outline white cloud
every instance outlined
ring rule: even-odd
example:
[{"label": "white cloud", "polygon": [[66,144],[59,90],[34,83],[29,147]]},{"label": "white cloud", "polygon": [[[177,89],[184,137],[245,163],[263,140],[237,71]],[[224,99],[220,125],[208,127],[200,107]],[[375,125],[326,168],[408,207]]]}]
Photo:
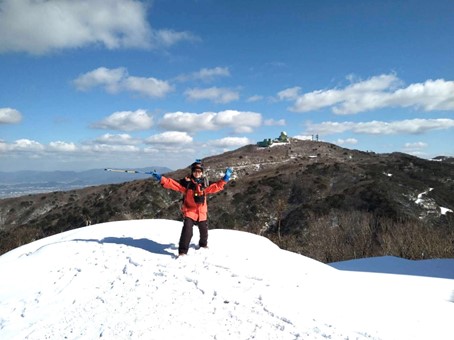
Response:
[{"label": "white cloud", "polygon": [[225,77],[230,76],[230,72],[228,68],[229,67],[216,67],[211,69],[205,68],[201,69],[200,71],[194,74],[194,78],[196,79],[200,79],[206,81],[211,81],[213,78],[218,77]]},{"label": "white cloud", "polygon": [[[56,141],[44,144],[28,139],[23,139],[12,142],[0,140],[0,159],[5,160],[0,162],[2,171],[8,171],[20,169],[30,169],[34,168],[54,170],[59,169],[79,170],[93,168],[118,167],[140,167],[149,166],[151,161],[153,165],[163,164],[167,166],[176,168],[181,167],[182,161],[190,164],[195,158],[200,157],[200,144],[192,143],[192,138],[183,133],[186,138],[179,138],[182,147],[178,147],[175,141],[179,137],[174,135],[173,140],[169,134],[164,134],[160,140],[161,144],[152,144],[147,147],[141,146],[141,140],[132,139],[132,143],[126,144],[131,141],[126,134],[116,135],[105,135],[95,140],[89,141],[79,145],[71,142]],[[153,152],[152,160],[147,156]]]},{"label": "white cloud", "polygon": [[194,132],[208,130],[210,131],[217,130],[224,128],[230,128],[236,133],[247,133],[252,132],[253,128],[261,126],[262,118],[259,113],[238,111],[234,110],[226,110],[218,113],[212,112],[207,112],[199,114],[194,113],[180,112],[168,113],[164,115],[160,123],[163,128],[170,130]]},{"label": "white cloud", "polygon": [[427,154],[423,151],[428,147],[428,144],[420,141],[421,142],[413,142],[405,143],[403,148],[403,152],[411,154],[415,156],[424,156]]},{"label": "white cloud", "polygon": [[69,143],[61,141],[57,141],[53,142],[50,142],[49,144],[49,148],[51,151],[64,152],[74,152],[78,150],[77,146],[73,143]]},{"label": "white cloud", "polygon": [[120,91],[121,85],[123,80],[128,77],[127,70],[123,67],[114,69],[110,69],[103,67],[101,67],[94,70],[81,75],[76,79],[73,82],[77,89],[82,91],[86,91],[92,88],[97,86],[101,86],[105,87],[106,91],[111,93],[115,93]]},{"label": "white cloud", "polygon": [[161,120],[159,124],[162,127],[168,130],[185,131],[191,131],[216,130],[216,127],[213,123],[213,119],[216,113],[212,112],[207,112],[199,114],[186,112],[182,112],[178,111],[173,113],[166,113]]},{"label": "white cloud", "polygon": [[312,140],[313,138],[313,136],[309,135],[297,135],[293,137],[293,138],[301,140]]},{"label": "white cloud", "polygon": [[105,134],[101,136],[94,140],[94,143],[101,144],[123,145],[130,145],[137,144],[141,141],[132,137],[128,134]]},{"label": "white cloud", "polygon": [[161,29],[159,30],[155,30],[152,35],[153,37],[152,41],[159,47],[160,46],[165,47],[169,47],[174,45],[180,42],[186,41],[191,42],[199,42],[202,40],[197,36],[190,32],[184,31],[186,32],[177,32],[173,30],[167,29]]},{"label": "white cloud", "polygon": [[37,152],[42,151],[44,150],[44,146],[40,143],[36,141],[27,139],[19,139],[9,145],[8,149],[12,151],[32,151]]},{"label": "white cloud", "polygon": [[295,100],[299,97],[299,93],[301,89],[300,87],[292,87],[279,92],[278,93],[277,95],[279,100]]},{"label": "white cloud", "polygon": [[230,76],[230,72],[228,67],[215,67],[213,68],[203,68],[196,72],[194,72],[188,75],[187,74],[181,75],[177,78],[177,80],[182,81],[197,80],[201,80],[207,82],[209,82],[219,77],[226,77]]},{"label": "white cloud", "polygon": [[108,49],[129,48],[166,48],[183,41],[200,41],[198,37],[189,32],[178,32],[167,29],[154,30],[147,21],[147,14],[150,4],[143,1],[131,0],[4,0],[0,2],[0,52],[24,52],[39,55],[67,48],[78,48],[90,45],[102,45]]},{"label": "white cloud", "polygon": [[268,119],[264,121],[264,125],[267,126],[285,126],[286,124],[286,123],[285,119],[276,120],[272,119]]},{"label": "white cloud", "polygon": [[193,139],[192,137],[185,132],[175,131],[168,131],[163,133],[155,135],[149,137],[144,141],[148,144],[160,144],[175,145],[192,143]]},{"label": "white cloud", "polygon": [[7,143],[4,140],[0,140],[0,153],[4,153],[8,151],[9,147]]},{"label": "white cloud", "polygon": [[402,149],[403,152],[419,157],[426,157],[427,155],[425,151],[425,150],[428,146],[428,144],[424,142],[418,141],[420,142],[411,142],[405,143],[403,148]]},{"label": "white cloud", "polygon": [[11,153],[20,152],[28,152],[35,156],[41,155],[49,151],[52,152],[73,152],[78,150],[78,148],[73,142],[69,143],[61,141],[57,141],[51,142],[47,145],[44,145],[39,142],[33,140],[27,139],[20,139],[10,143],[4,141],[0,141],[0,150],[4,152],[13,152]]},{"label": "white cloud", "polygon": [[379,121],[361,122],[324,122],[316,124],[310,123],[306,123],[306,130],[308,133],[329,134],[344,133],[342,132],[351,131],[355,133],[383,135],[396,134],[421,134],[433,130],[440,130],[454,128],[454,119],[413,119],[411,120],[407,120],[388,122]]},{"label": "white cloud", "polygon": [[129,145],[134,143],[132,142],[128,144],[126,141],[131,141],[125,136],[129,135],[104,135],[104,136],[92,142],[89,142],[83,145],[77,145],[73,142],[53,141],[48,144],[44,145],[34,140],[24,139],[17,140],[11,143],[0,141],[0,151],[13,155],[18,153],[25,154],[29,154],[29,157],[41,158],[52,155],[59,154],[74,154],[78,157],[88,153],[103,153],[112,156],[112,153],[118,153],[139,152],[140,148],[134,145]]},{"label": "white cloud", "polygon": [[349,85],[342,89],[337,89],[319,90],[303,94],[300,94],[300,88],[296,87],[287,89],[278,93],[279,100],[288,100],[295,101],[290,110],[296,112],[306,112],[318,110],[324,108],[331,108],[335,114],[353,114],[366,111],[388,107],[410,107],[426,111],[441,110],[454,110],[454,81],[446,81],[442,79],[434,80],[428,80],[423,83],[418,83],[412,84],[404,88],[401,87],[402,81],[392,74],[376,76],[364,81],[358,81]]},{"label": "white cloud", "polygon": [[400,106],[405,107],[414,106],[423,109],[424,111],[445,110],[454,110],[454,81],[446,81],[442,79],[438,79],[436,80],[427,80],[426,82],[413,84],[405,88],[395,91],[389,100],[389,104],[393,106]]},{"label": "white cloud", "polygon": [[185,163],[181,161],[186,159],[186,163],[190,164],[194,161],[192,160],[197,157],[199,150],[195,145],[184,145],[184,149],[182,148],[175,147],[175,144],[155,144],[152,146],[143,148],[144,153],[153,155],[153,159],[155,162],[160,160],[164,163],[169,164],[169,162],[174,162],[178,164],[178,167],[180,167]]},{"label": "white cloud", "polygon": [[170,92],[173,91],[173,87],[168,82],[157,79],[151,77],[147,78],[139,77],[130,77],[132,76],[126,78],[123,85],[125,89],[129,91],[139,93],[151,97],[162,98]]},{"label": "white cloud", "polygon": [[262,123],[262,117],[259,113],[244,111],[229,110],[225,110],[220,112],[214,116],[213,122],[215,126],[231,128],[237,133],[248,133],[252,132],[254,127],[259,127]]},{"label": "white cloud", "polygon": [[208,143],[211,145],[217,147],[240,147],[246,145],[251,144],[251,142],[248,138],[244,137],[225,137],[225,138],[214,140]]},{"label": "white cloud", "polygon": [[140,109],[135,111],[124,111],[116,112],[112,114],[108,117],[99,122],[93,124],[94,128],[106,129],[110,129],[124,131],[129,131],[146,130],[152,127],[153,123],[152,119],[145,110]]},{"label": "white cloud", "polygon": [[128,91],[151,97],[162,98],[170,92],[174,90],[173,86],[166,81],[161,80],[151,77],[150,78],[130,76],[125,68],[122,67],[114,69],[110,69],[103,67],[101,67],[81,75],[73,81],[74,84],[78,90],[85,91],[98,86],[103,87],[108,93],[117,93],[123,91]]},{"label": "white cloud", "polygon": [[0,52],[11,51],[23,51],[34,54],[43,54],[56,49],[81,47],[90,44],[101,44],[110,49],[125,47],[150,47],[151,29],[146,20],[147,6],[140,1],[128,0],[80,0],[76,1],[66,0],[52,0],[48,1],[40,0],[5,0],[0,3]]},{"label": "white cloud", "polygon": [[254,95],[252,96],[246,99],[248,100],[245,101],[250,102],[256,102],[260,101],[264,99],[264,97],[259,95]]},{"label": "white cloud", "polygon": [[427,143],[423,142],[414,142],[412,143],[405,143],[405,148],[412,149],[418,149],[425,148],[429,145]]},{"label": "white cloud", "polygon": [[22,120],[22,116],[20,112],[14,109],[10,108],[0,108],[0,124],[13,124],[18,123]]},{"label": "white cloud", "polygon": [[207,88],[203,89],[199,88],[194,88],[186,90],[184,94],[187,98],[187,99],[196,101],[199,100],[209,100],[215,103],[224,104],[234,101],[239,99],[239,95],[238,91],[236,91],[226,88],[210,87],[212,88]]},{"label": "white cloud", "polygon": [[358,140],[354,138],[349,138],[345,139],[338,139],[335,143],[339,145],[356,145],[358,142]]},{"label": "white cloud", "polygon": [[140,151],[140,150],[141,149],[136,146],[130,145],[120,145],[100,144],[94,144],[90,145],[86,145],[82,146],[82,150],[86,152],[104,153],[108,155],[112,153],[131,153],[129,152],[136,153]]}]

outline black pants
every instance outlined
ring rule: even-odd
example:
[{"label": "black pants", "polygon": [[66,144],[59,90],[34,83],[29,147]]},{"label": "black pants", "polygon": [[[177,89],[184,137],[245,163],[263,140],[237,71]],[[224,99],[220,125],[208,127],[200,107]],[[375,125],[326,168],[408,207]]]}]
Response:
[{"label": "black pants", "polygon": [[179,243],[179,254],[187,254],[189,247],[189,245],[193,235],[193,227],[195,223],[198,226],[200,235],[199,246],[202,247],[206,247],[208,238],[208,225],[206,220],[197,222],[191,219],[192,218],[185,217]]}]

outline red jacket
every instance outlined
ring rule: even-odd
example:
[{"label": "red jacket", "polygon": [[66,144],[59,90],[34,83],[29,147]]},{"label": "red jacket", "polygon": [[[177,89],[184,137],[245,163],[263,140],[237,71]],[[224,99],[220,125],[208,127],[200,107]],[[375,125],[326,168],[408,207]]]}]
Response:
[{"label": "red jacket", "polygon": [[[196,221],[203,221],[207,220],[207,204],[206,195],[216,193],[222,190],[227,182],[223,180],[220,180],[211,184],[207,187],[203,188],[201,183],[198,184],[191,180],[193,185],[185,187],[176,180],[162,176],[160,184],[165,188],[181,192],[184,194],[182,210],[184,217],[188,217]],[[197,196],[203,196],[202,203],[196,203],[195,198]]]}]

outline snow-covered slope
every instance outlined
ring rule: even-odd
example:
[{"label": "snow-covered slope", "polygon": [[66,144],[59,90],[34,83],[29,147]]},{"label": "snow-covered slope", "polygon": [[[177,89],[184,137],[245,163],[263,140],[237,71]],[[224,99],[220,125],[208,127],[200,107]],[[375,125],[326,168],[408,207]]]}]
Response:
[{"label": "snow-covered slope", "polygon": [[73,230],[22,246],[0,257],[0,339],[182,339],[449,339],[454,336],[454,280],[413,276],[341,271],[305,257],[282,250],[265,238],[243,232],[228,230],[210,230],[209,249],[196,249],[198,235],[195,227],[192,247],[187,257],[176,258],[181,222],[165,220],[142,220],[106,223]]},{"label": "snow-covered slope", "polygon": [[415,260],[409,260],[391,256],[382,256],[378,257],[352,260],[330,263],[331,266],[338,269],[345,270],[383,273],[409,275],[413,275],[454,279],[454,259],[437,259]]}]

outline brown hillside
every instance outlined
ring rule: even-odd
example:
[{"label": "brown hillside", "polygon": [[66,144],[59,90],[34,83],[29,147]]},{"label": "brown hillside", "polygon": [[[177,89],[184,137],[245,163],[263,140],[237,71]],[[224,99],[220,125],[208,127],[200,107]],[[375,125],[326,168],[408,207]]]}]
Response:
[{"label": "brown hillside", "polygon": [[[230,228],[263,234],[285,248],[325,261],[334,261],[357,257],[393,255],[409,258],[442,257],[454,257],[454,214],[442,208],[454,210],[454,165],[446,160],[428,161],[402,153],[378,154],[346,149],[329,143],[291,139],[288,144],[276,144],[265,148],[249,145],[230,152],[204,159],[206,174],[212,182],[220,178],[228,165],[235,170],[234,178],[223,192],[209,197],[210,228]],[[56,192],[1,200],[0,209],[1,252],[5,251],[39,238],[86,225],[116,220],[152,218],[180,219],[180,194],[165,190],[151,178],[119,184],[99,186],[66,192]],[[187,168],[166,174],[174,178],[181,178],[189,172]]]}]

